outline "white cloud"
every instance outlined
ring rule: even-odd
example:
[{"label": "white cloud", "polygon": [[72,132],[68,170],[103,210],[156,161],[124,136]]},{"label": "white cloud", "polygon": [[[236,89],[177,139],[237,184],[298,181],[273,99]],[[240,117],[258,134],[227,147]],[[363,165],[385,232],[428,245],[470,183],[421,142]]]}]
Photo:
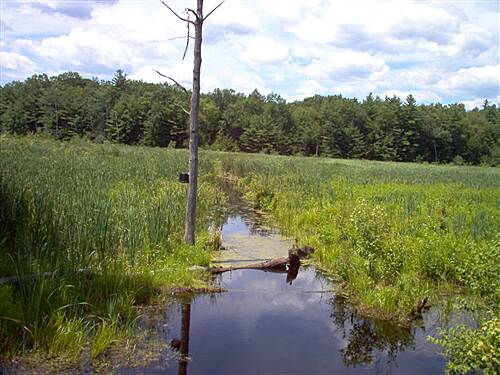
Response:
[{"label": "white cloud", "polygon": [[1,64],[3,68],[14,70],[22,70],[31,73],[35,71],[36,65],[33,61],[26,57],[16,53],[8,52],[4,52],[0,52],[0,57],[2,64]]},{"label": "white cloud", "polygon": [[500,75],[500,65],[489,65],[478,67],[462,68],[437,82],[437,87],[444,92],[451,94],[463,94],[469,96],[476,96],[491,97],[499,95]]},{"label": "white cloud", "polygon": [[477,98],[472,100],[464,101],[463,102],[464,105],[467,110],[471,110],[475,108],[482,108],[486,99],[487,99],[490,104],[496,104],[498,107],[500,104],[500,96],[495,97],[497,98]]},{"label": "white cloud", "polygon": [[368,53],[349,50],[333,51],[318,48],[313,51],[312,55],[314,56],[310,64],[306,65],[303,69],[305,75],[309,78],[320,80],[345,80],[361,78],[366,78],[375,73],[385,72],[389,69],[384,60],[373,56]]},{"label": "white cloud", "polygon": [[294,92],[303,98],[317,94],[321,94],[326,92],[326,90],[318,81],[312,80],[308,80],[301,82],[299,88]]},{"label": "white cloud", "polygon": [[296,0],[292,1],[286,0],[275,0],[271,1],[262,1],[262,7],[265,12],[267,12],[275,19],[283,20],[287,23],[292,22],[296,22],[296,20],[302,18],[304,15],[309,13],[311,9],[318,8],[321,4],[322,0]]},{"label": "white cloud", "polygon": [[243,73],[232,78],[231,85],[235,90],[246,93],[249,93],[256,89],[262,94],[266,95],[272,91],[266,86],[266,85],[261,77],[257,74],[253,74]]},{"label": "white cloud", "polygon": [[276,63],[285,60],[288,56],[288,48],[283,43],[279,43],[268,37],[257,37],[251,39],[247,44],[245,50],[241,53],[241,57],[246,61],[253,64],[264,63]]},{"label": "white cloud", "polygon": [[[247,29],[256,30],[262,27],[262,22],[254,10],[256,4],[252,0],[251,2],[242,0],[230,0],[232,1],[227,1],[219,8],[207,19],[207,23],[219,26],[236,27],[242,27]],[[214,6],[218,3],[213,1],[212,2],[206,1],[204,5],[205,13],[214,8]]]},{"label": "white cloud", "polygon": [[292,52],[293,56],[304,59],[310,59],[312,56],[311,52],[308,49],[301,45],[299,45],[295,47]]},{"label": "white cloud", "polygon": [[89,64],[97,63],[111,68],[120,66],[126,62],[126,66],[132,64],[139,59],[132,48],[124,43],[120,42],[111,36],[94,29],[86,30],[79,28],[75,28],[67,35],[45,39],[39,43],[32,43],[32,50],[38,55],[50,61],[54,65],[68,64],[72,67],[83,67]]},{"label": "white cloud", "polygon": [[172,82],[154,71],[156,70],[165,75],[173,78],[185,87],[190,87],[192,75],[192,67],[188,64],[183,63],[180,61],[172,65],[152,65],[150,64],[142,65],[134,70],[132,72],[128,77],[132,79],[143,80],[149,82],[156,82],[154,83],[167,82],[172,85]]},{"label": "white cloud", "polygon": [[12,35],[18,37],[33,35],[52,36],[69,32],[72,28],[77,27],[82,24],[81,20],[59,13],[51,14],[45,13],[40,9],[33,6],[27,3],[14,3],[16,2],[6,3],[2,2],[1,6],[2,10],[2,29],[4,37]]},{"label": "white cloud", "polygon": [[35,73],[37,68],[37,64],[27,57],[13,52],[4,52],[0,52],[0,58],[1,74],[0,80],[3,81],[5,76],[9,76],[15,79],[22,79]]},{"label": "white cloud", "polygon": [[[362,98],[370,92],[406,94],[410,92],[420,101],[472,101],[478,98],[494,98],[498,95],[499,21],[499,8],[479,2],[440,2],[400,0],[396,1],[326,0],[227,0],[205,23],[202,74],[202,89],[208,91],[216,86],[249,92],[256,88],[265,93],[274,91],[289,99],[318,94],[338,94]],[[185,26],[157,1],[147,2],[121,0],[112,3],[108,2],[85,4],[52,1],[41,4],[21,3],[3,3],[1,52],[26,57],[24,70],[3,68],[2,82],[26,77],[34,72],[54,72],[73,70],[106,77],[115,69],[122,68],[133,78],[157,82],[162,80],[151,68],[157,68],[190,87],[192,72],[192,49],[188,53],[185,61],[181,61],[185,40],[169,38],[185,35]],[[194,0],[169,0],[172,7],[179,11],[194,4]],[[217,4],[219,0],[205,0],[205,14]]]},{"label": "white cloud", "polygon": [[378,38],[390,36],[397,36],[401,38],[418,39],[422,38],[434,41],[443,39],[443,35],[449,38],[459,23],[459,19],[444,9],[421,2],[414,2],[407,0],[397,1],[347,1],[323,2],[307,15],[300,17],[297,23],[287,29],[299,38],[311,43],[338,43],[343,41],[346,36],[340,34],[342,27],[352,25],[354,29],[366,29],[365,37],[373,37]]},{"label": "white cloud", "polygon": [[494,46],[495,41],[494,34],[483,27],[479,25],[471,23],[466,23],[460,26],[460,32],[456,33],[454,40],[454,47],[457,53],[478,55]]}]

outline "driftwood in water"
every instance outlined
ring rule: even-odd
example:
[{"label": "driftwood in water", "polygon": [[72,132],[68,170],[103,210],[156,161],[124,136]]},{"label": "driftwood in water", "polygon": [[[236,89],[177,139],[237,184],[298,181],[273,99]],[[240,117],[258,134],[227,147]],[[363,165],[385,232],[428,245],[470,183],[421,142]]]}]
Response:
[{"label": "driftwood in water", "polygon": [[241,266],[227,267],[212,267],[207,270],[214,274],[219,274],[230,271],[244,269],[249,269],[272,270],[276,270],[281,269],[285,271],[289,260],[289,258],[277,258],[268,261]]},{"label": "driftwood in water", "polygon": [[289,251],[289,256],[280,258],[273,259],[263,262],[255,263],[247,265],[231,267],[214,267],[208,268],[208,271],[214,274],[220,274],[226,272],[235,270],[248,269],[264,270],[276,272],[287,272],[287,268],[299,271],[298,270],[300,263],[300,259],[306,257],[314,252],[314,248],[310,247],[311,246],[297,247],[293,246]]}]

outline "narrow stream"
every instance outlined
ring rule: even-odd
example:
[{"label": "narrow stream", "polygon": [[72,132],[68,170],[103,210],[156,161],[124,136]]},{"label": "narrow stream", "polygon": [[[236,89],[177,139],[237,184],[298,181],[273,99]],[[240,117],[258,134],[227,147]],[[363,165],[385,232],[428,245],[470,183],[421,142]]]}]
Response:
[{"label": "narrow stream", "polygon": [[[163,335],[163,339],[178,345],[180,352],[188,356],[188,361],[173,361],[168,368],[143,368],[140,373],[155,374],[324,374],[330,373],[381,374],[441,374],[444,370],[445,361],[438,353],[439,349],[424,338],[434,329],[425,327],[432,320],[426,318],[420,325],[406,329],[391,323],[362,317],[341,298],[331,292],[331,283],[312,267],[302,267],[296,276],[255,270],[240,270],[222,274],[216,281],[228,292],[186,298],[173,303],[166,313],[168,323]],[[293,243],[263,224],[262,217],[241,202],[231,205],[222,232],[225,249],[221,253],[219,264],[252,262],[287,255],[287,250]]]}]

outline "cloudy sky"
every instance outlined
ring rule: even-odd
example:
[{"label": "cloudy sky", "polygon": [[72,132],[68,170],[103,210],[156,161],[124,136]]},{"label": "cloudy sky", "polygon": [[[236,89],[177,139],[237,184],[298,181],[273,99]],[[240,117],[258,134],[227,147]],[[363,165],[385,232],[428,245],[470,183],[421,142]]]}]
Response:
[{"label": "cloudy sky", "polygon": [[[420,103],[443,102],[464,102],[470,108],[486,99],[500,102],[499,87],[500,70],[499,57],[499,2],[495,0],[420,1],[296,0],[227,0],[207,21],[204,30],[202,77],[202,90],[206,92],[218,87],[249,93],[255,88],[264,93],[277,92],[289,101],[317,94],[340,94],[344,96],[363,98],[370,92],[381,95],[397,95],[403,98],[411,92]],[[80,72],[84,76],[108,79],[121,67],[131,78],[157,82],[163,81],[152,68],[174,77],[189,87],[192,67],[192,50],[182,62],[184,39],[170,39],[185,35],[185,25],[169,13],[159,0],[65,1],[23,1],[1,0],[1,83],[23,79],[35,73],[57,74],[68,70]],[[180,12],[187,7],[195,7],[195,0],[184,1],[168,0],[169,5]],[[217,5],[218,0],[205,0],[205,13]]]}]

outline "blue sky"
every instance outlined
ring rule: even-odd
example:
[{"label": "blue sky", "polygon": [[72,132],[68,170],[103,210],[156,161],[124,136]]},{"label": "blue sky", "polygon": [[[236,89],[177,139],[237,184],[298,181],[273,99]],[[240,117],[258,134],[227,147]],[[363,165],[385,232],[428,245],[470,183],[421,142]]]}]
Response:
[{"label": "blue sky", "polygon": [[[470,1],[344,0],[228,0],[205,22],[202,75],[202,91],[210,91],[217,87],[230,88],[247,93],[256,88],[263,93],[277,92],[289,101],[317,94],[340,94],[361,99],[371,92],[380,95],[397,95],[403,98],[411,92],[420,103],[443,102],[464,102],[469,109],[487,100],[500,103],[499,84],[500,75],[499,52],[499,3],[495,0]],[[189,86],[192,68],[192,52],[182,61],[184,40],[170,38],[185,35],[185,25],[169,13],[159,0],[59,1],[21,1],[1,0],[1,83],[20,80],[37,73],[58,74],[68,70],[80,72],[84,76],[108,79],[121,67],[131,78],[154,82],[163,81],[152,69],[157,69]],[[185,8],[195,6],[195,1],[167,1],[179,13]],[[218,0],[205,0],[205,12],[217,5]]]}]

